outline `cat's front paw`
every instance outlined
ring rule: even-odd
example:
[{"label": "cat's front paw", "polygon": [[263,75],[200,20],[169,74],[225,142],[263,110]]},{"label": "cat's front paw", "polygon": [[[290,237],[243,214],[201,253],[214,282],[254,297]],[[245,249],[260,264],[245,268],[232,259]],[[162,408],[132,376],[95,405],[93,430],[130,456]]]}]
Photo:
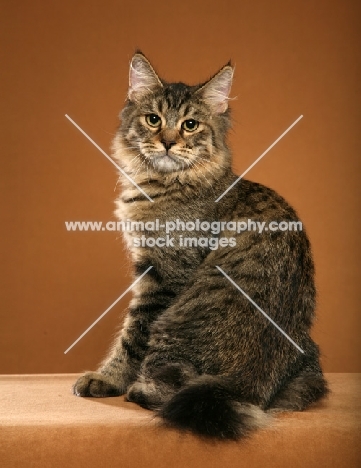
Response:
[{"label": "cat's front paw", "polygon": [[118,396],[123,393],[120,388],[114,382],[110,377],[97,372],[87,372],[78,379],[73,386],[73,392],[76,396],[87,397],[99,397],[97,398],[106,397]]}]

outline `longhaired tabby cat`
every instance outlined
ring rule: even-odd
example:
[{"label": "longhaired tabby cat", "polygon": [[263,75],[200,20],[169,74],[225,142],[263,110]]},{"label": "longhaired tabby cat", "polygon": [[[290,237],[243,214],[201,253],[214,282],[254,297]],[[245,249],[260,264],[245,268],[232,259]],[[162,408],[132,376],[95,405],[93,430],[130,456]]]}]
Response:
[{"label": "longhaired tabby cat", "polygon": [[[114,141],[113,156],[121,167],[152,200],[122,175],[122,192],[117,202],[117,216],[122,220],[147,223],[158,219],[160,227],[156,232],[150,228],[144,232],[128,231],[124,234],[131,254],[135,277],[139,277],[147,268],[152,267],[134,287],[134,292],[123,327],[109,355],[96,372],[86,372],[72,387],[76,395],[86,397],[105,397],[126,394],[126,399],[156,412],[162,421],[174,427],[208,437],[222,439],[237,439],[264,425],[274,411],[302,411],[328,392],[319,361],[319,352],[309,333],[314,316],[315,302],[314,270],[309,241],[303,231],[274,231],[264,229],[262,233],[250,229],[237,234],[227,226],[217,235],[205,228],[191,234],[200,242],[185,246],[183,240],[189,233],[182,231],[182,223],[229,222],[254,220],[267,225],[272,221],[299,221],[296,212],[274,191],[258,183],[242,180],[226,193],[218,203],[214,201],[238,178],[231,170],[231,156],[227,141],[227,132],[230,127],[229,96],[234,68],[229,63],[205,83],[194,86],[163,81],[142,53],[138,51],[131,60],[128,98],[121,114],[121,123]],[[222,273],[217,266],[231,278],[302,350],[297,349]],[[148,246],[145,240],[163,237],[163,244]],[[166,221],[177,223],[178,230],[165,232]],[[140,235],[145,236],[141,245]]]}]

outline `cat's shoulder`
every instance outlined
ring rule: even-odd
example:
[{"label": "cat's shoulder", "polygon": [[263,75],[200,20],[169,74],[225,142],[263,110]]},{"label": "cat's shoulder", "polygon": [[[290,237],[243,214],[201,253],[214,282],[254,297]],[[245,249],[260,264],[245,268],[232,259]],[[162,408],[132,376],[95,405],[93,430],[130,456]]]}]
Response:
[{"label": "cat's shoulder", "polygon": [[238,192],[240,197],[247,197],[252,196],[261,197],[265,199],[265,200],[270,198],[279,199],[285,200],[277,191],[263,184],[246,179],[243,179],[237,184],[238,188]]}]

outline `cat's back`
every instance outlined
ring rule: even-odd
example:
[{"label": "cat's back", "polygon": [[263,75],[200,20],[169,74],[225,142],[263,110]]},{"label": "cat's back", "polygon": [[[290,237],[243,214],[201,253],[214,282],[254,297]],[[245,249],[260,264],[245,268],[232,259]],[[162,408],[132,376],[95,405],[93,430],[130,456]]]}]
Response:
[{"label": "cat's back", "polygon": [[281,293],[291,288],[301,288],[297,291],[290,292],[290,299],[294,294],[300,300],[302,290],[313,310],[315,293],[314,284],[314,267],[310,243],[303,223],[291,205],[274,190],[261,184],[243,179],[233,188],[234,192],[233,205],[229,204],[222,214],[220,218],[224,223],[225,230],[223,234],[234,239],[232,248],[220,249],[212,254],[212,263],[223,262],[229,270],[233,272],[236,277],[249,277],[254,289],[259,290],[260,281],[267,281],[270,285],[270,290],[275,289]]},{"label": "cat's back", "polygon": [[233,214],[241,218],[248,216],[254,219],[273,221],[289,220],[298,221],[299,218],[294,208],[277,192],[273,189],[260,183],[251,181],[243,178],[233,189],[236,193],[233,208]]}]

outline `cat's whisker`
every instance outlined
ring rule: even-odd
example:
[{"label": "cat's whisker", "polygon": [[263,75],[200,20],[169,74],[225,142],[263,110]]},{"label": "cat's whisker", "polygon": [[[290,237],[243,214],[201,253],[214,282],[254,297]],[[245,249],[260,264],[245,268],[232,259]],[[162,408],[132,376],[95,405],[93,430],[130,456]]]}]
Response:
[{"label": "cat's whisker", "polygon": [[133,160],[139,157],[140,157],[141,153],[139,153],[131,159],[132,160],[128,162],[131,163],[132,163]]},{"label": "cat's whisker", "polygon": [[144,161],[142,163],[142,159],[139,157],[137,161],[133,164],[132,171],[131,169],[130,174],[132,174],[133,178],[136,175]]},{"label": "cat's whisker", "polygon": [[205,168],[207,170],[208,170],[213,173],[210,167],[202,161],[198,160],[198,162],[197,160],[198,164]]},{"label": "cat's whisker", "polygon": [[121,181],[121,177],[117,177],[119,178],[117,179],[114,187],[114,193],[116,190],[118,185]]},{"label": "cat's whisker", "polygon": [[[215,174],[212,171],[212,170],[203,163],[201,161],[197,161],[198,165],[201,167],[203,167],[212,174],[214,180],[216,178]],[[213,186],[212,187],[213,189]]]},{"label": "cat's whisker", "polygon": [[150,182],[149,169],[151,169],[151,162],[148,158],[147,163],[147,175],[148,185]]},{"label": "cat's whisker", "polygon": [[[196,161],[193,161],[192,167],[195,172],[195,174],[198,180],[201,182],[201,180],[199,176],[202,176],[210,187],[213,189],[212,185],[204,175],[202,172],[201,167],[199,167]],[[201,172],[198,172],[198,168],[199,170]]]},{"label": "cat's whisker", "polygon": [[200,174],[205,180],[212,190],[214,192],[213,184],[211,183],[203,173],[202,170],[202,165],[201,167],[199,161],[198,164],[195,164],[199,167],[200,173]]},{"label": "cat's whisker", "polygon": [[201,157],[202,156],[197,156],[197,158],[201,159],[209,163],[214,164],[225,169],[229,169],[227,167],[215,161]]},{"label": "cat's whisker", "polygon": [[136,171],[133,175],[133,176],[135,179],[138,174],[144,163],[144,160],[138,167]]},{"label": "cat's whisker", "polygon": [[139,167],[141,162],[141,158],[139,157],[137,157],[137,160],[133,163],[130,172],[129,170],[130,174],[134,174],[134,173]]}]

